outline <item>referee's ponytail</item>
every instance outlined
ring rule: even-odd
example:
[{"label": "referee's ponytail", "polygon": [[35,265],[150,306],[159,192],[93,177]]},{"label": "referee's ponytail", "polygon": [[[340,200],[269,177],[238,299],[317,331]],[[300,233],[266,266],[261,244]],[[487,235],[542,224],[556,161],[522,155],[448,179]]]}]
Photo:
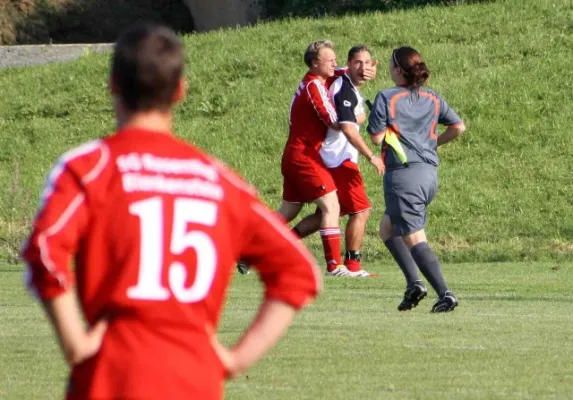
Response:
[{"label": "referee's ponytail", "polygon": [[408,87],[412,89],[417,89],[425,84],[428,80],[430,76],[430,72],[427,66],[422,59],[420,53],[413,48],[404,46],[394,50],[392,54],[392,65],[400,69]]}]

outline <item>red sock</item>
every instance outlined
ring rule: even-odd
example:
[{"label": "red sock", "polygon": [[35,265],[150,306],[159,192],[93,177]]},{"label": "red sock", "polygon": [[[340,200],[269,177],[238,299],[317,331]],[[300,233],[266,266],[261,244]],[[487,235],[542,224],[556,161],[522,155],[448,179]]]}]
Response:
[{"label": "red sock", "polygon": [[344,261],[344,265],[346,266],[348,270],[352,272],[356,272],[362,270],[362,269],[360,261],[350,259],[346,258]]},{"label": "red sock", "polygon": [[319,230],[319,231],[323,245],[325,258],[328,270],[331,271],[337,268],[338,265],[342,264],[342,261],[340,251],[341,240],[340,239],[341,234],[339,228],[323,228]]}]

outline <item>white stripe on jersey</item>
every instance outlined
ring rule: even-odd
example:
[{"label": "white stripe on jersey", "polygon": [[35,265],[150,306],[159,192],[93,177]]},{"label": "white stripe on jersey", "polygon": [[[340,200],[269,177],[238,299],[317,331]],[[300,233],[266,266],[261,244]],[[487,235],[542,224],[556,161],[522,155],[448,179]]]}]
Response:
[{"label": "white stripe on jersey", "polygon": [[[97,178],[103,170],[109,159],[109,149],[105,146],[101,140],[95,140],[82,145],[67,152],[61,157],[48,175],[41,197],[41,203],[38,211],[38,215],[49,198],[53,193],[54,187],[57,180],[61,175],[64,170],[66,165],[73,160],[90,153],[99,150],[101,154],[100,158],[93,169],[92,169],[85,175],[81,177],[81,181],[85,184],[90,182]],[[55,265],[49,254],[48,238],[60,232],[84,201],[85,197],[84,193],[79,192],[72,200],[58,218],[55,223],[44,231],[38,234],[38,244],[42,263],[46,268],[50,274],[55,276],[63,288],[65,286],[64,278],[55,269]]]},{"label": "white stripe on jersey", "polygon": [[[40,257],[43,263],[52,275],[54,272],[55,266],[49,255],[49,248],[47,244],[47,241],[49,237],[54,235],[61,231],[82,203],[85,197],[83,193],[78,193],[66,208],[55,223],[43,232],[38,235],[38,243],[40,251]],[[63,286],[61,279],[57,277],[60,282]]]},{"label": "white stripe on jersey", "polygon": [[[330,122],[332,123],[337,121],[337,115],[335,110],[331,103],[331,101],[326,90],[324,86],[320,81],[315,79],[307,84],[307,93],[310,98],[312,97],[309,91],[309,87],[313,82],[317,86],[322,101],[331,120],[332,121],[324,121],[326,122]],[[316,111],[316,105],[315,108]],[[318,109],[317,112],[318,114]]]},{"label": "white stripe on jersey", "polygon": [[[101,148],[102,140],[93,140],[68,151],[60,157],[48,175],[40,197],[40,205],[39,209],[41,210],[46,200],[53,192],[54,187],[53,185],[61,174],[66,164],[72,160],[79,157]],[[90,175],[92,171],[85,176]]]}]

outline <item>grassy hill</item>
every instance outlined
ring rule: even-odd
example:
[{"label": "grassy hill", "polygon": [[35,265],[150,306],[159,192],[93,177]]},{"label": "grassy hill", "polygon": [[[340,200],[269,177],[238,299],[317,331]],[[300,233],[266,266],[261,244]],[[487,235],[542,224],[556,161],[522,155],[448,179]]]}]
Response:
[{"label": "grassy hill", "polygon": [[[190,96],[177,110],[177,130],[180,135],[223,159],[255,185],[271,208],[279,206],[281,194],[280,158],[287,135],[288,110],[293,92],[305,71],[301,56],[308,42],[325,37],[337,43],[339,64],[344,64],[349,46],[362,42],[370,46],[380,62],[378,79],[362,91],[371,100],[379,89],[390,86],[386,62],[393,48],[407,43],[421,51],[433,75],[428,85],[438,91],[463,117],[469,130],[461,140],[441,149],[440,192],[430,210],[428,233],[440,256],[448,262],[484,261],[567,260],[573,250],[573,206],[571,108],[573,101],[573,74],[570,57],[573,52],[573,4],[563,0],[524,0],[517,8],[512,0],[448,7],[434,7],[320,19],[289,19],[248,28],[184,37],[189,59]],[[77,62],[24,69],[0,70],[0,210],[0,237],[7,253],[23,238],[35,208],[43,179],[56,157],[70,147],[111,132],[114,125],[107,90],[108,56],[87,54]],[[361,165],[374,207],[363,252],[369,260],[389,259],[376,237],[378,220],[384,210],[380,180],[366,163]],[[306,241],[314,250],[320,247],[317,237]]]}]

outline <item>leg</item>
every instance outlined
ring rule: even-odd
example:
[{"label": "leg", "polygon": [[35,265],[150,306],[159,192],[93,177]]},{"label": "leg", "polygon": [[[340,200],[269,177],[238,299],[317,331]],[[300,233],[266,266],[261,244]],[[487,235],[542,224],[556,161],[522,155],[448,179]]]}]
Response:
[{"label": "leg", "polygon": [[277,212],[285,221],[287,223],[288,223],[295,219],[302,209],[303,203],[290,202],[283,200],[279,209]]},{"label": "leg", "polygon": [[345,243],[347,251],[359,251],[362,243],[365,232],[367,222],[370,215],[370,210],[366,210],[362,212],[349,215],[349,219],[346,227],[345,234]]},{"label": "leg", "polygon": [[323,245],[328,275],[344,276],[348,276],[348,270],[342,264],[340,252],[340,240],[339,217],[340,210],[337,196],[335,190],[321,197],[314,201],[321,211],[320,232]]},{"label": "leg", "polygon": [[330,170],[338,189],[337,193],[340,205],[341,215],[349,215],[349,217],[345,232],[345,240],[346,250],[344,264],[351,273],[353,277],[367,277],[374,276],[363,270],[360,263],[361,259],[360,250],[370,212],[371,205],[368,198],[360,171],[356,163],[347,160],[339,166]]},{"label": "leg", "polygon": [[439,296],[438,300],[432,308],[432,312],[445,312],[452,311],[458,304],[457,299],[449,289],[443,276],[440,264],[437,258],[427,242],[425,232],[422,230],[417,232],[404,236],[404,240],[406,244],[410,249],[412,256],[415,260],[423,274],[430,283]]},{"label": "leg", "polygon": [[316,213],[305,216],[293,229],[293,231],[299,238],[304,238],[318,231],[319,231],[321,223],[322,217],[320,213]]},{"label": "leg", "polygon": [[393,230],[390,218],[386,213],[380,221],[380,237],[402,271],[405,277],[408,286],[412,286],[415,282],[419,280],[418,273],[418,268],[410,252],[410,250],[406,245],[402,237],[393,235]]},{"label": "leg", "polygon": [[449,289],[442,274],[440,264],[437,258],[427,242],[427,241],[424,229],[404,236],[403,238],[406,245],[410,250],[412,256],[423,274],[440,297]]}]

